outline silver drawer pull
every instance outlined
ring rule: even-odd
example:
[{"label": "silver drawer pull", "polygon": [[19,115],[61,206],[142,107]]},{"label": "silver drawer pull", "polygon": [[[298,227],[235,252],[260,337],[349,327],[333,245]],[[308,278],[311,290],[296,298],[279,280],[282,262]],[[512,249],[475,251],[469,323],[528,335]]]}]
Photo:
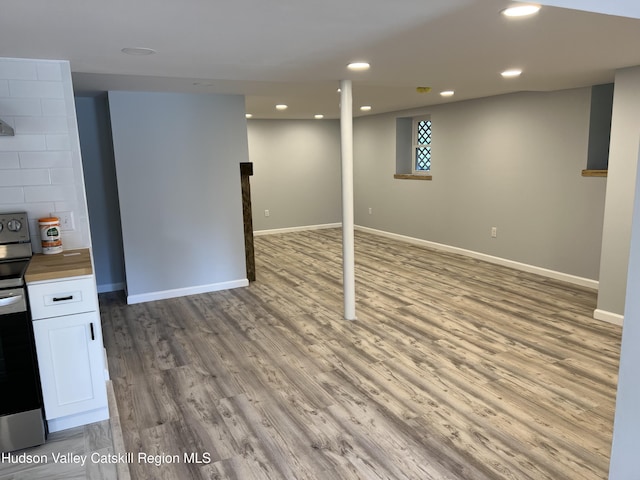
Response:
[{"label": "silver drawer pull", "polygon": [[74,298],[73,295],[68,295],[70,296],[60,297],[53,297],[52,300],[54,302],[68,301],[73,299]]},{"label": "silver drawer pull", "polygon": [[20,302],[23,296],[21,295],[8,295],[10,296],[0,298],[0,307],[2,307],[12,305],[17,303]]}]

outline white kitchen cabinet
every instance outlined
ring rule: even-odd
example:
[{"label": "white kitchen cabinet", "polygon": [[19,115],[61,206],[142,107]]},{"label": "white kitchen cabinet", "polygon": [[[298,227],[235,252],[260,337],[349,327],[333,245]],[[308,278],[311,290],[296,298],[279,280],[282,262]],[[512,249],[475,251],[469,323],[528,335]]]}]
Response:
[{"label": "white kitchen cabinet", "polygon": [[87,276],[32,283],[27,283],[33,321],[35,342],[41,381],[46,418],[51,432],[107,419],[108,415],[103,340],[94,277]]},{"label": "white kitchen cabinet", "polygon": [[102,343],[96,333],[100,327],[95,312],[91,312],[34,321],[34,332],[44,400],[46,420],[59,418],[104,407],[107,401],[104,375]]},{"label": "white kitchen cabinet", "polygon": [[85,276],[81,277],[32,284],[28,285],[32,319],[38,319],[56,317],[78,313],[98,311],[97,296],[93,276]]}]

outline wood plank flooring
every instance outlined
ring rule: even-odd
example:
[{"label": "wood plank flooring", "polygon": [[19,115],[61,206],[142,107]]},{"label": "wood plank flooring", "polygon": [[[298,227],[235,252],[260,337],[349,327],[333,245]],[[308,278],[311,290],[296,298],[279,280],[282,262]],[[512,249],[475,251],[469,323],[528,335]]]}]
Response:
[{"label": "wood plank flooring", "polygon": [[[126,476],[118,476],[117,465],[113,463],[102,462],[98,459],[114,455],[114,451],[111,436],[110,421],[104,421],[53,433],[48,436],[47,442],[43,445],[10,453],[16,459],[0,462],[0,480],[114,480],[118,479],[125,480]],[[86,456],[84,466],[82,462],[64,461],[70,455]],[[24,453],[38,460],[21,460],[20,455]],[[98,454],[97,461],[91,461],[91,455]]]},{"label": "wood plank flooring", "polygon": [[[340,231],[331,229],[256,237],[256,281],[246,288],[127,306],[121,294],[101,294],[104,336],[125,445],[137,458],[129,466],[132,479],[475,479],[606,479],[615,402],[621,328],[591,319],[597,297],[593,291],[464,257],[356,232],[357,321],[343,321]],[[157,462],[137,460],[138,453],[157,456]],[[184,455],[198,455],[201,462],[189,461]]]}]

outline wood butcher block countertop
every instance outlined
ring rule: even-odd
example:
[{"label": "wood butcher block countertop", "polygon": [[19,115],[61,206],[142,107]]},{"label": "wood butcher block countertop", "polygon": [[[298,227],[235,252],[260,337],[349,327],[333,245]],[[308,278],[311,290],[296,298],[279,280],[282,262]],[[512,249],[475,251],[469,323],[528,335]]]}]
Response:
[{"label": "wood butcher block countertop", "polygon": [[87,249],[67,250],[57,254],[34,254],[25,274],[25,280],[27,283],[60,279],[71,277],[89,275],[93,274],[90,251],[87,247]]}]

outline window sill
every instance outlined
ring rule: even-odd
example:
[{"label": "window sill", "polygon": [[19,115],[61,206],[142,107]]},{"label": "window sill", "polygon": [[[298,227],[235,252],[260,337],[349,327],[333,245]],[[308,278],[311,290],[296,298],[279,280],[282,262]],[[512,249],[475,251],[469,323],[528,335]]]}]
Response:
[{"label": "window sill", "polygon": [[432,175],[426,175],[404,174],[394,174],[394,179],[398,179],[419,180],[432,180]]},{"label": "window sill", "polygon": [[607,174],[608,170],[582,170],[582,176],[585,177],[607,177]]}]

